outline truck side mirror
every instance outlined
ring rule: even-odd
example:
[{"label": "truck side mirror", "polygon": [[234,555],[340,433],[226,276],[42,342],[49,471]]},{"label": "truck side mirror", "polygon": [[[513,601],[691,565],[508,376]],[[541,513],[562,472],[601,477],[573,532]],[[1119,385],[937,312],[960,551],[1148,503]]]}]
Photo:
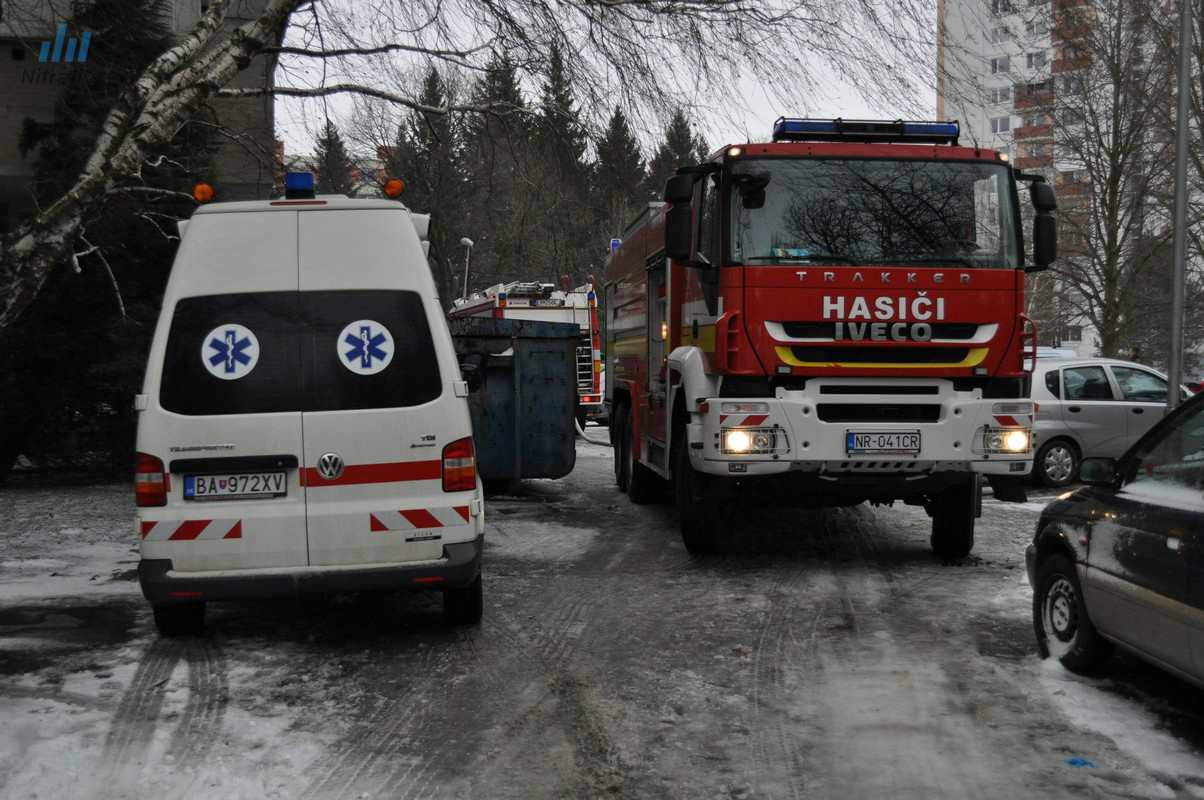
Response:
[{"label": "truck side mirror", "polygon": [[664,195],[665,202],[675,205],[688,204],[692,201],[695,182],[695,176],[691,174],[677,174],[667,179]]},{"label": "truck side mirror", "polygon": [[1053,212],[1057,207],[1056,195],[1052,185],[1043,181],[1034,181],[1030,186],[1030,198],[1036,213],[1033,220],[1033,264],[1025,272],[1032,272],[1044,270],[1057,258],[1057,231]]}]

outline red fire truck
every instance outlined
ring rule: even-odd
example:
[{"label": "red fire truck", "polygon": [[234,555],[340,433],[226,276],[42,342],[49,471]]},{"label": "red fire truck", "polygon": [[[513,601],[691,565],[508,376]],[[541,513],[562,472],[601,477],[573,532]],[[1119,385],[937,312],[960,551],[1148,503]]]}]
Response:
[{"label": "red fire truck", "polygon": [[[632,223],[605,265],[604,304],[607,316],[608,391],[616,482],[636,502],[646,502],[672,482],[685,546],[696,554],[722,549],[729,521],[743,509],[765,505],[823,506],[903,503],[923,506],[932,518],[931,547],[945,560],[970,553],[984,477],[1000,500],[1024,500],[1021,478],[1031,469],[1032,404],[1028,393],[1036,330],[1024,313],[1024,273],[1044,269],[1056,255],[1053,188],[1040,176],[1015,171],[1004,153],[958,145],[958,123],[781,119],[776,122],[771,142],[727,146],[703,164],[684,166],[667,183],[664,203],[651,203]],[[1032,215],[1032,259],[1026,264],[1017,182],[1028,183]]]},{"label": "red fire truck", "polygon": [[579,426],[584,426],[587,417],[600,416],[604,409],[602,388],[600,384],[602,368],[596,294],[592,275],[584,285],[570,289],[567,275],[561,280],[562,288],[558,290],[552,283],[528,282],[512,282],[493,286],[476,296],[456,301],[448,314],[449,318],[476,316],[577,324],[582,332],[576,356],[576,379],[578,401],[575,413]]}]

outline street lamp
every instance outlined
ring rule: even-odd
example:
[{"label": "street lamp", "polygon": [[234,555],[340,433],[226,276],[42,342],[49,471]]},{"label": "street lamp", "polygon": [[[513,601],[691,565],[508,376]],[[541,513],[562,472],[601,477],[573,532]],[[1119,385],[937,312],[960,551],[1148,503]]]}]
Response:
[{"label": "street lamp", "polygon": [[474,243],[469,237],[464,237],[460,240],[460,244],[466,247],[465,265],[464,276],[462,286],[462,299],[467,299],[467,283],[469,271],[469,264],[472,248]]}]

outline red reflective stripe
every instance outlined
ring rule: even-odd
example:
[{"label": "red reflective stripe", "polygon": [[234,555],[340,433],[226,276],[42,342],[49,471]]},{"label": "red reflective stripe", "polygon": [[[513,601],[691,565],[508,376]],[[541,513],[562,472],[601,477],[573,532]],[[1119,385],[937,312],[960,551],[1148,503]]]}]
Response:
[{"label": "red reflective stripe", "polygon": [[453,511],[454,510],[463,518],[465,522],[468,522],[470,517],[470,510],[468,506],[462,506],[460,507],[454,507]]},{"label": "red reflective stripe", "polygon": [[442,465],[439,460],[416,462],[402,462],[348,466],[340,477],[332,481],[322,478],[315,468],[306,468],[301,471],[301,485],[307,487],[333,486],[440,479],[442,474]]},{"label": "red reflective stripe", "polygon": [[744,424],[750,426],[757,426],[763,423],[768,417],[767,413],[766,415],[756,415],[750,416],[745,419]]},{"label": "red reflective stripe", "polygon": [[158,523],[155,521],[141,521],[141,535],[144,539]]},{"label": "red reflective stripe", "polygon": [[370,514],[370,531],[377,532],[387,531],[390,529],[377,518],[375,514]]},{"label": "red reflective stripe", "polygon": [[428,511],[424,509],[417,509],[413,510],[404,510],[399,512],[406,520],[416,528],[428,528],[443,527],[442,523]]},{"label": "red reflective stripe", "polygon": [[181,523],[178,529],[169,537],[169,540],[192,540],[198,537],[205,529],[210,524],[211,520],[188,520]]},{"label": "red reflective stripe", "polygon": [[242,538],[241,521],[240,519],[223,538],[228,539]]}]

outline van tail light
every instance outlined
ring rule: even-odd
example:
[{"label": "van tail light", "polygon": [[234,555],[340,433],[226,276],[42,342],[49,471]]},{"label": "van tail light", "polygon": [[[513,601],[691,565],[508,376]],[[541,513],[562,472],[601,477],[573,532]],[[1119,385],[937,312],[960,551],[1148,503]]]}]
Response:
[{"label": "van tail light", "polygon": [[444,447],[442,454],[442,487],[445,492],[474,490],[476,486],[476,478],[475,457],[472,438],[468,437],[450,443]]},{"label": "van tail light", "polygon": [[148,507],[165,506],[167,502],[167,495],[169,488],[169,481],[161,459],[144,453],[136,453],[135,487],[136,491],[136,506],[141,507]]}]

